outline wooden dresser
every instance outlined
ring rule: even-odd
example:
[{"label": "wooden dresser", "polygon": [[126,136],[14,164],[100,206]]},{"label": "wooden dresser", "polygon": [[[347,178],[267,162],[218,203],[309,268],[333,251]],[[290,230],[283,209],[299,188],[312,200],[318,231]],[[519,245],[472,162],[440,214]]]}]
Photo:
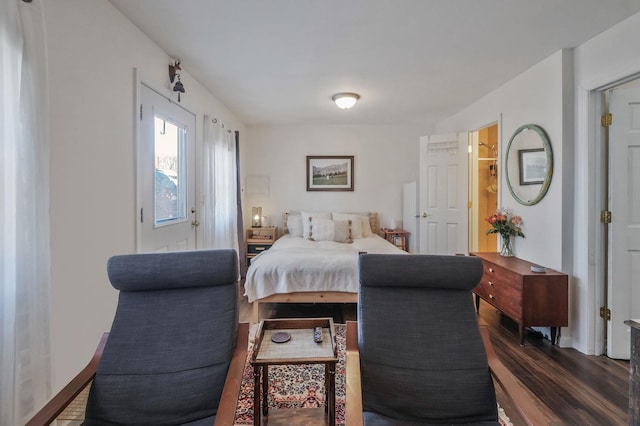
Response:
[{"label": "wooden dresser", "polygon": [[476,309],[479,308],[480,298],[484,300],[518,323],[520,341],[523,345],[525,327],[537,326],[542,327],[551,327],[551,340],[554,345],[557,339],[557,331],[559,327],[568,326],[568,275],[551,269],[541,273],[532,272],[531,268],[534,264],[515,257],[503,257],[494,252],[477,252],[470,254],[482,258],[484,272],[480,283],[473,291],[476,298]]}]

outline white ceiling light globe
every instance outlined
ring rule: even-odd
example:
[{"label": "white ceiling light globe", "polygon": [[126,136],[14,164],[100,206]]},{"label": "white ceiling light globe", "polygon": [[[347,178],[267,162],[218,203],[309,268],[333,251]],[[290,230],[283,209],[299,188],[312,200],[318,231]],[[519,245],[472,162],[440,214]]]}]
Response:
[{"label": "white ceiling light globe", "polygon": [[355,93],[337,93],[332,98],[335,103],[339,108],[344,109],[348,109],[354,106],[358,100],[360,96]]}]

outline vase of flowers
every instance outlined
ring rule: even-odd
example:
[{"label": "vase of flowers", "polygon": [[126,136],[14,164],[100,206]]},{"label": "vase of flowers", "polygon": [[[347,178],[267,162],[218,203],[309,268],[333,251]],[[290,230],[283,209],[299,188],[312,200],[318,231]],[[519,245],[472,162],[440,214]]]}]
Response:
[{"label": "vase of flowers", "polygon": [[525,236],[522,232],[522,219],[520,216],[514,215],[509,211],[507,209],[499,208],[495,213],[486,219],[486,220],[492,227],[486,231],[486,235],[495,233],[499,234],[501,238],[500,255],[502,256],[509,257],[514,256],[513,249],[513,238],[519,236],[524,238]]}]

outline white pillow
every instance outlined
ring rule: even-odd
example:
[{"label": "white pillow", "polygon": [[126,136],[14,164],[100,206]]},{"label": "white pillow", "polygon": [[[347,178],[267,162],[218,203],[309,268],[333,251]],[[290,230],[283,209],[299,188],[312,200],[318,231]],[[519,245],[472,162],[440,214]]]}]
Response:
[{"label": "white pillow", "polygon": [[302,237],[309,240],[309,233],[310,217],[313,223],[321,219],[325,219],[332,220],[331,213],[327,212],[309,212],[301,211],[302,223],[302,231],[303,229]]},{"label": "white pillow", "polygon": [[372,236],[373,234],[370,223],[369,216],[361,216],[362,236],[363,238],[367,238]]},{"label": "white pillow", "polygon": [[342,220],[333,220],[334,232],[333,241],[341,243],[352,243],[353,241],[351,235],[351,227],[348,221]]},{"label": "white pillow", "polygon": [[353,242],[350,236],[350,225],[348,221],[336,221],[329,219],[316,219],[312,218],[309,234],[309,240],[316,241],[333,241],[341,243],[351,243]]},{"label": "white pillow", "polygon": [[302,218],[301,214],[297,214],[293,215],[289,214],[287,217],[287,226],[290,236],[301,237],[303,236]]},{"label": "white pillow", "polygon": [[312,220],[310,224],[309,233],[308,239],[314,241],[332,241],[334,237],[334,222],[330,219],[314,219],[312,216]]},{"label": "white pillow", "polygon": [[363,237],[362,228],[362,221],[361,216],[356,214],[342,213],[333,213],[333,220],[340,220],[351,221],[351,238],[356,239]]}]

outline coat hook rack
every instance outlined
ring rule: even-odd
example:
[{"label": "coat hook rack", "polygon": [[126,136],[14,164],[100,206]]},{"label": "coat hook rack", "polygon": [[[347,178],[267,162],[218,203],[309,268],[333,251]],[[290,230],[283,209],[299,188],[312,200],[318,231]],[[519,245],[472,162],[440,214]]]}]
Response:
[{"label": "coat hook rack", "polygon": [[185,93],[185,89],[183,84],[181,81],[180,74],[176,72],[181,69],[180,65],[180,61],[175,61],[173,65],[169,63],[169,74],[170,82],[173,83],[177,79],[172,89],[174,92],[178,92],[178,102],[180,102],[180,94]]}]

